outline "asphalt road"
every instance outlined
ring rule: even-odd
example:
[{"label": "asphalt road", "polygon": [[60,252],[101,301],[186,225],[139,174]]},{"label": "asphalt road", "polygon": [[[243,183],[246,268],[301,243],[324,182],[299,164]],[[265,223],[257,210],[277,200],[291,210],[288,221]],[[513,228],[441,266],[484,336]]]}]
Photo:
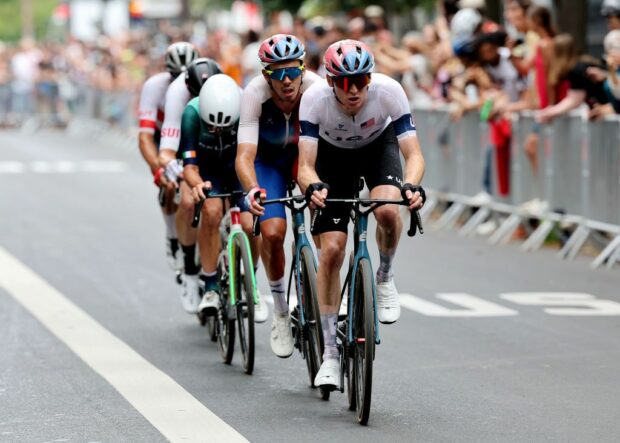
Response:
[{"label": "asphalt road", "polygon": [[[194,318],[181,311],[177,287],[164,259],[163,225],[156,203],[156,191],[136,149],[119,145],[111,138],[43,131],[35,134],[0,132],[0,247],[47,283],[247,439],[254,442],[322,441],[519,442],[546,441],[618,441],[620,426],[620,271],[590,270],[584,257],[571,262],[558,261],[550,249],[523,255],[516,246],[491,247],[481,239],[461,239],[451,232],[431,232],[414,239],[403,237],[395,264],[396,281],[405,307],[397,324],[381,327],[382,343],[377,350],[370,426],[360,427],[346,405],[346,396],[336,393],[325,403],[309,388],[305,366],[298,353],[285,361],[274,356],[269,349],[269,322],[258,326],[257,355],[254,376],[244,375],[237,358],[230,367],[221,363],[217,349]],[[42,296],[28,310],[1,282],[18,271],[7,265],[0,272],[0,370],[0,442],[159,442],[167,439],[110,381],[94,371],[90,364],[33,315],[51,308]],[[264,294],[267,287],[263,272],[258,276]],[[214,441],[209,434],[201,441]]]}]

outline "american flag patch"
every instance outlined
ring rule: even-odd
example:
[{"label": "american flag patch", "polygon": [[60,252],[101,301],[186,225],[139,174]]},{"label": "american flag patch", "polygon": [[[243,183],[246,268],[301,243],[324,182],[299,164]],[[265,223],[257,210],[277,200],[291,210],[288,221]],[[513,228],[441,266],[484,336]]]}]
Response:
[{"label": "american flag patch", "polygon": [[183,153],[183,159],[196,158],[196,151],[187,151]]},{"label": "american flag patch", "polygon": [[367,128],[375,125],[375,121],[374,117],[369,120],[360,124],[361,128]]}]

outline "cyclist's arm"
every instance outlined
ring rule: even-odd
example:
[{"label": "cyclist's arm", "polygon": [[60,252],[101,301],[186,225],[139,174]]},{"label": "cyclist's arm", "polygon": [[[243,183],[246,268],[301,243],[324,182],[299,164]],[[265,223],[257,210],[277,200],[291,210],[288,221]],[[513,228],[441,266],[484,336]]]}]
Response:
[{"label": "cyclist's arm", "polygon": [[302,192],[305,192],[306,189],[310,184],[320,182],[320,178],[319,178],[315,168],[318,148],[318,144],[315,140],[301,139],[298,144],[299,150],[299,157],[298,176],[297,180]]},{"label": "cyclist's arm", "polygon": [[416,135],[412,135],[404,138],[399,139],[399,146],[405,160],[404,173],[404,183],[410,183],[416,185],[421,183],[425,169],[425,163],[420,146]]},{"label": "cyclist's arm", "polygon": [[179,153],[184,165],[183,174],[184,179],[190,188],[200,185],[203,181],[199,173],[197,153],[197,147],[201,129],[200,115],[192,105],[188,104],[183,113],[181,123],[181,135],[179,145]]},{"label": "cyclist's arm", "polygon": [[159,155],[159,165],[164,167],[171,161],[176,159],[176,154],[179,148],[181,132],[181,123],[184,110],[190,98],[184,78],[181,76],[171,84],[166,93],[165,107],[164,116],[165,116],[161,132],[161,139]]},{"label": "cyclist's arm", "polygon": [[247,191],[259,186],[256,175],[254,164],[257,154],[259,135],[259,121],[261,113],[261,99],[259,93],[255,90],[254,81],[243,91],[242,98],[243,105],[241,108],[238,135],[237,154],[235,162],[236,173],[243,188]]},{"label": "cyclist's arm", "polygon": [[416,133],[416,129],[410,107],[405,93],[401,85],[393,79],[389,79],[385,85],[385,92],[382,98],[392,120],[395,133],[397,137],[400,149],[405,160],[404,179],[404,183],[410,183],[416,185],[420,183],[424,174],[425,164]]},{"label": "cyclist's arm", "polygon": [[140,132],[139,135],[139,149],[142,156],[148,165],[153,175],[158,168],[159,170],[157,147],[154,140],[154,134],[150,133]]},{"label": "cyclist's arm", "polygon": [[237,149],[237,154],[235,162],[235,169],[240,182],[244,190],[248,191],[259,186],[257,179],[254,164],[257,151],[257,145],[250,143],[239,143]]}]

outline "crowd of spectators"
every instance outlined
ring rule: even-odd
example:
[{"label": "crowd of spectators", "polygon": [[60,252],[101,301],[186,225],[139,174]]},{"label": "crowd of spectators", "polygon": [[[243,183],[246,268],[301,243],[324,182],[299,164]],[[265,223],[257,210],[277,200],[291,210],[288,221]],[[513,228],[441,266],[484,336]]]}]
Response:
[{"label": "crowd of spectators", "polygon": [[[260,34],[251,30],[244,36],[221,30],[200,35],[191,32],[192,28],[176,28],[166,24],[154,33],[140,28],[118,38],[101,37],[95,42],[70,41],[66,44],[44,43],[37,45],[30,39],[25,39],[16,47],[0,44],[0,106],[17,114],[37,112],[70,115],[85,99],[83,95],[87,87],[104,92],[97,100],[104,101],[105,117],[112,120],[126,114],[128,92],[137,92],[146,77],[161,69],[161,57],[170,41],[193,40],[202,55],[216,59],[225,71],[243,86],[261,70],[256,53],[258,43],[264,36],[282,32],[293,33],[305,41],[307,50],[307,67],[320,73],[322,53],[331,42],[348,37],[364,41],[373,49],[377,64],[376,70],[396,77],[402,82],[414,107],[448,105],[454,119],[471,110],[484,108],[489,119],[505,117],[511,112],[526,109],[539,109],[538,120],[543,123],[584,103],[590,107],[592,118],[620,111],[618,69],[620,62],[620,0],[605,0],[603,13],[608,17],[610,32],[605,39],[605,57],[601,60],[577,54],[571,36],[557,32],[553,25],[550,11],[544,7],[533,5],[531,0],[503,0],[504,21],[501,26],[485,17],[484,0],[444,0],[438,2],[436,19],[419,30],[407,32],[398,42],[388,28],[383,9],[377,5],[368,7],[358,16],[299,18],[290,26],[282,25],[275,13],[273,22]],[[120,98],[120,104],[109,97]]]}]

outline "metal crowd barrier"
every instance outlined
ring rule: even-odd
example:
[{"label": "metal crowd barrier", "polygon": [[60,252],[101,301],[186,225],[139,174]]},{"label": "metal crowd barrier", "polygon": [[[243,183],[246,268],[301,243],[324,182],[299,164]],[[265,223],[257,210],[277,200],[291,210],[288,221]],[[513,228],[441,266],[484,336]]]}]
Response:
[{"label": "metal crowd barrier", "polygon": [[[538,218],[542,222],[520,247],[525,251],[532,251],[541,247],[548,235],[559,222],[577,227],[558,255],[563,258],[574,258],[594,230],[604,232],[612,240],[592,264],[594,268],[606,262],[610,269],[620,258],[620,117],[616,116],[593,122],[585,120],[581,111],[557,118],[550,124],[538,128],[539,140],[537,148],[538,170],[534,172],[524,151],[525,141],[537,126],[532,113],[522,113],[512,121],[510,180],[510,196],[501,199],[496,193],[490,201],[477,198],[483,188],[482,181],[487,149],[490,144],[487,123],[481,123],[478,113],[469,113],[457,122],[452,121],[447,111],[416,109],[415,114],[418,137],[424,153],[427,167],[424,182],[433,191],[425,216],[442,200],[450,201],[451,205],[435,224],[438,229],[455,227],[458,221],[471,212],[469,208],[479,208],[460,229],[460,235],[472,235],[477,227],[495,213],[502,213],[506,215],[502,223],[489,239],[490,243],[506,243],[518,227],[527,219]],[[492,165],[493,176],[496,182],[496,168]]]}]

